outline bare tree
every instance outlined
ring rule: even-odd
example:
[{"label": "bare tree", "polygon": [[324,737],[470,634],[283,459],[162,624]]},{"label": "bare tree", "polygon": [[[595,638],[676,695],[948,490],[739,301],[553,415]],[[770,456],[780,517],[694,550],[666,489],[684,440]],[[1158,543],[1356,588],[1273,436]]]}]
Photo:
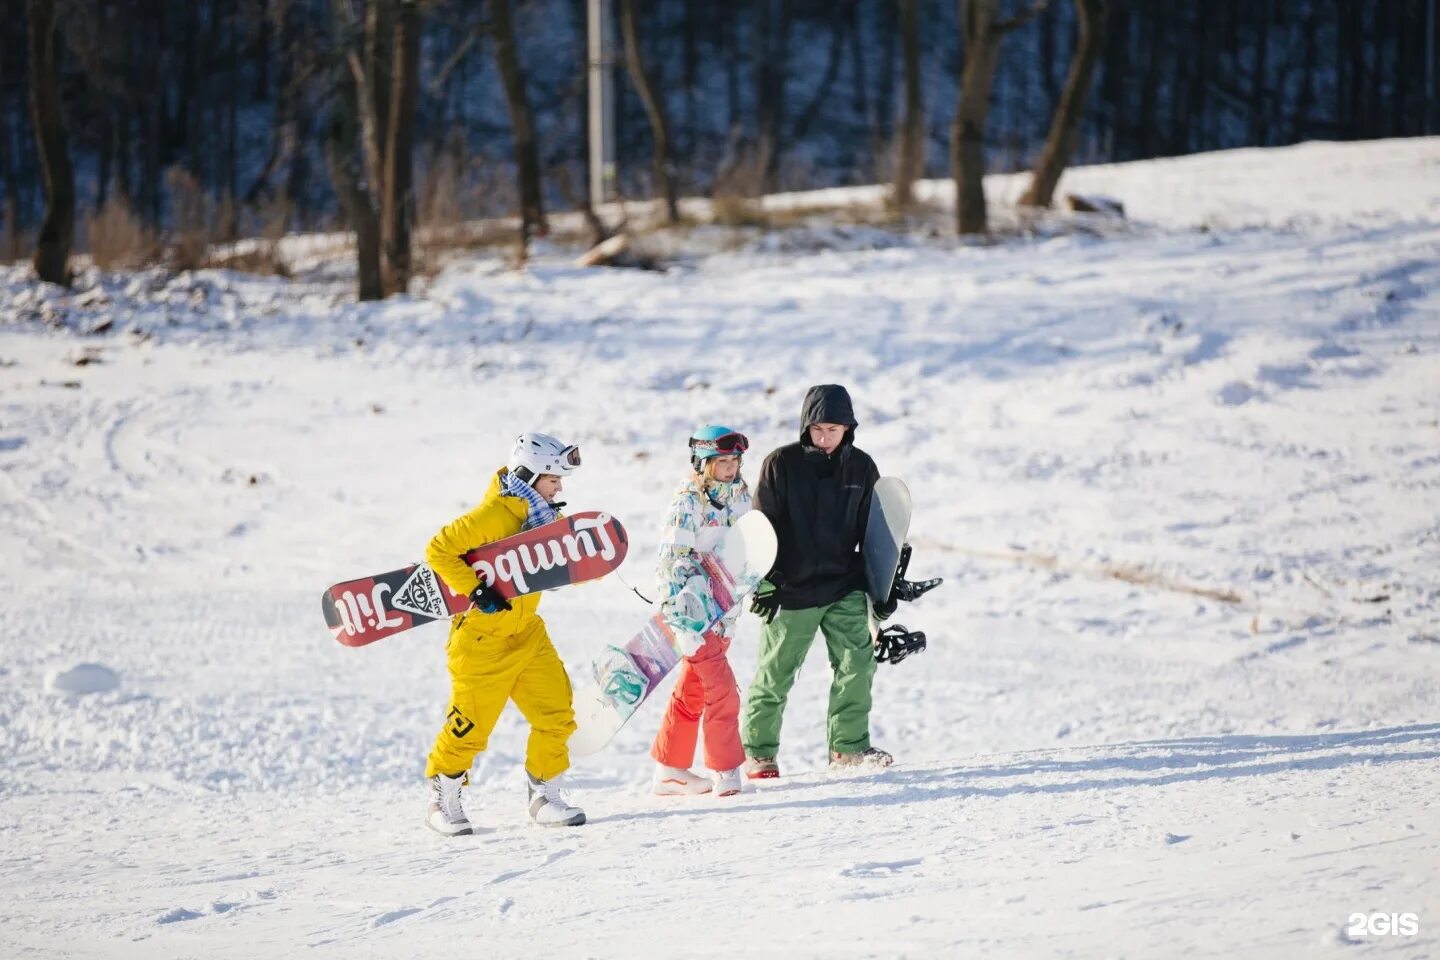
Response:
[{"label": "bare tree", "polygon": [[955,181],[957,227],[959,234],[983,234],[989,228],[983,184],[985,130],[1002,37],[1045,10],[1046,0],[1042,0],[1015,17],[1003,21],[999,19],[999,0],[959,0],[959,13],[963,31],[964,65],[960,77],[958,98],[950,135],[951,172]]},{"label": "bare tree", "polygon": [[1063,91],[1044,147],[1034,166],[1030,185],[1018,200],[1019,205],[1049,207],[1052,203],[1055,189],[1073,153],[1080,121],[1083,115],[1097,61],[1104,42],[1106,12],[1105,0],[1075,0],[1079,19],[1078,42]]},{"label": "bare tree", "polygon": [[780,159],[784,147],[782,125],[785,113],[785,93],[789,52],[790,16],[790,0],[756,0],[756,22],[753,32],[752,45],[755,68],[757,127],[755,155],[755,169],[760,174],[765,192],[770,192],[777,188]]},{"label": "bare tree", "polygon": [[387,295],[406,292],[412,271],[411,232],[414,216],[413,165],[414,119],[419,80],[418,73],[421,21],[418,0],[400,0],[393,45],[394,57],[389,100],[390,114],[387,122],[381,231],[384,287]]},{"label": "bare tree", "polygon": [[[390,45],[394,29],[394,0],[360,0],[366,5],[365,10],[362,55],[357,57],[353,51],[350,56],[358,87],[363,145],[370,188],[377,202],[384,196],[385,147],[388,141],[388,131],[390,83]],[[332,0],[343,6],[349,0]]]},{"label": "bare tree", "polygon": [[548,230],[543,204],[539,157],[533,112],[526,87],[525,74],[520,60],[510,4],[511,0],[491,0],[491,30],[495,43],[495,59],[500,72],[512,123],[520,192],[522,223],[522,247],[527,250],[531,236],[544,235]]},{"label": "bare tree", "polygon": [[812,96],[800,111],[791,131],[791,141],[800,142],[808,135],[811,127],[820,116],[821,111],[833,90],[843,57],[845,40],[853,22],[849,12],[855,8],[857,0],[849,0],[843,6],[837,5],[831,8],[825,17],[831,29],[831,39],[825,68]]},{"label": "bare tree", "polygon": [[894,204],[903,212],[913,204],[913,183],[923,172],[923,159],[925,124],[920,82],[919,0],[899,0],[901,41],[903,49],[905,102],[894,182]]},{"label": "bare tree", "polygon": [[[326,158],[338,196],[356,232],[360,300],[375,299],[407,290],[412,271],[412,232],[414,221],[413,150],[422,21],[419,0],[368,0],[362,27],[353,15],[348,0],[332,0],[335,26],[349,76],[341,79],[335,100],[334,112],[326,136]],[[357,151],[363,158],[363,167],[354,160]]]},{"label": "bare tree", "polygon": [[373,131],[374,118],[363,119],[368,112],[364,90],[366,71],[351,45],[356,26],[349,20],[346,0],[335,0],[332,8],[335,13],[334,27],[341,50],[348,51],[343,58],[345,66],[338,71],[331,112],[324,139],[326,161],[339,203],[356,235],[358,288],[357,295],[360,301],[380,300],[384,295],[381,273],[380,230],[376,195],[380,185],[376,162],[371,162],[373,147],[366,133]]},{"label": "bare tree", "polygon": [[70,281],[69,258],[73,243],[76,200],[74,174],[70,156],[60,90],[55,27],[55,0],[30,0],[28,7],[28,29],[31,108],[47,206],[33,261],[34,269],[42,281],[69,286]]},{"label": "bare tree", "polygon": [[0,248],[0,262],[19,258],[19,231],[18,218],[20,211],[17,166],[13,161],[12,141],[9,129],[9,110],[4,98],[0,98],[0,179],[4,184],[4,196],[0,203],[0,219],[5,225],[4,246]]},{"label": "bare tree", "polygon": [[663,94],[659,91],[646,70],[641,51],[635,0],[621,0],[621,24],[627,68],[648,117],[652,133],[652,163],[656,186],[664,197],[667,224],[673,225],[678,222],[678,210],[670,129]]}]

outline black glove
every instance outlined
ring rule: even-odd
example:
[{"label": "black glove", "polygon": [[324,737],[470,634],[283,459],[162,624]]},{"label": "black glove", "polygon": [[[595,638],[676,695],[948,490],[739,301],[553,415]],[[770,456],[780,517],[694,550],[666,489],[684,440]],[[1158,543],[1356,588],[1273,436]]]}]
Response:
[{"label": "black glove", "polygon": [[873,604],[873,609],[876,619],[883,622],[895,613],[898,603],[898,599],[895,591],[892,587],[892,591],[886,602]]},{"label": "black glove", "polygon": [[771,623],[779,609],[779,602],[776,592],[776,584],[766,579],[759,586],[752,602],[750,609],[767,625]]},{"label": "black glove", "polygon": [[478,610],[484,613],[491,614],[512,609],[511,603],[491,585],[482,583],[469,594],[469,598]]}]

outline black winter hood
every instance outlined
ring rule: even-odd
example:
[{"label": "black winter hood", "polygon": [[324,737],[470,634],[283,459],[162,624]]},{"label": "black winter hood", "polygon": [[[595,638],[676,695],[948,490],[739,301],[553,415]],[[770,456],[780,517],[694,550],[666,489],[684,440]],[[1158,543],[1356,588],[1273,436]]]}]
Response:
[{"label": "black winter hood", "polygon": [[853,442],[854,430],[858,423],[854,415],[852,402],[846,387],[836,384],[814,385],[808,390],[802,406],[801,425],[801,444],[806,447],[812,447],[808,432],[810,426],[817,423],[834,423],[848,427],[842,445]]}]

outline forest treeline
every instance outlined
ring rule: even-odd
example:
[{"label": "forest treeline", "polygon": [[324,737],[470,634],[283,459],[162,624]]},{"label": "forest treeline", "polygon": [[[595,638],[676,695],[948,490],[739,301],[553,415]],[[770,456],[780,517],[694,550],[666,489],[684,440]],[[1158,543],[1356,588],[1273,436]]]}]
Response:
[{"label": "forest treeline", "polygon": [[[363,297],[404,289],[412,272],[411,237],[417,228],[500,214],[519,215],[524,238],[546,230],[548,210],[585,209],[597,235],[605,231],[587,196],[586,0],[0,0],[7,28],[0,42],[0,259],[32,257],[42,278],[63,280],[74,248],[114,261],[168,255],[195,259],[214,241],[342,227],[356,233]],[[657,198],[673,220],[679,195],[751,196],[782,189],[891,181],[898,208],[913,202],[909,184],[919,177],[955,176],[958,231],[984,231],[983,171],[1034,169],[1025,201],[1048,206],[1065,163],[1139,159],[1229,147],[1426,134],[1435,129],[1435,0],[743,0],[606,0],[612,14],[616,190],[627,199]]]}]

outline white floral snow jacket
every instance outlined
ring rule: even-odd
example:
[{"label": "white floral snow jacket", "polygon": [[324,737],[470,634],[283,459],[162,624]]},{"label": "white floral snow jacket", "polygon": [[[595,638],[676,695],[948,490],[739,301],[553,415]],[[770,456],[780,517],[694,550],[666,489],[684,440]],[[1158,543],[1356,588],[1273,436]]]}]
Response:
[{"label": "white floral snow jacket", "polygon": [[[748,487],[743,480],[728,484],[709,483],[709,494],[701,491],[699,478],[693,478],[676,491],[662,530],[658,561],[657,578],[661,614],[675,632],[700,633],[728,612],[717,605],[711,594],[709,579],[699,561],[698,554],[712,550],[719,542],[725,530],[750,509],[751,499]],[[714,630],[722,636],[730,637],[740,608],[736,607]]]}]

